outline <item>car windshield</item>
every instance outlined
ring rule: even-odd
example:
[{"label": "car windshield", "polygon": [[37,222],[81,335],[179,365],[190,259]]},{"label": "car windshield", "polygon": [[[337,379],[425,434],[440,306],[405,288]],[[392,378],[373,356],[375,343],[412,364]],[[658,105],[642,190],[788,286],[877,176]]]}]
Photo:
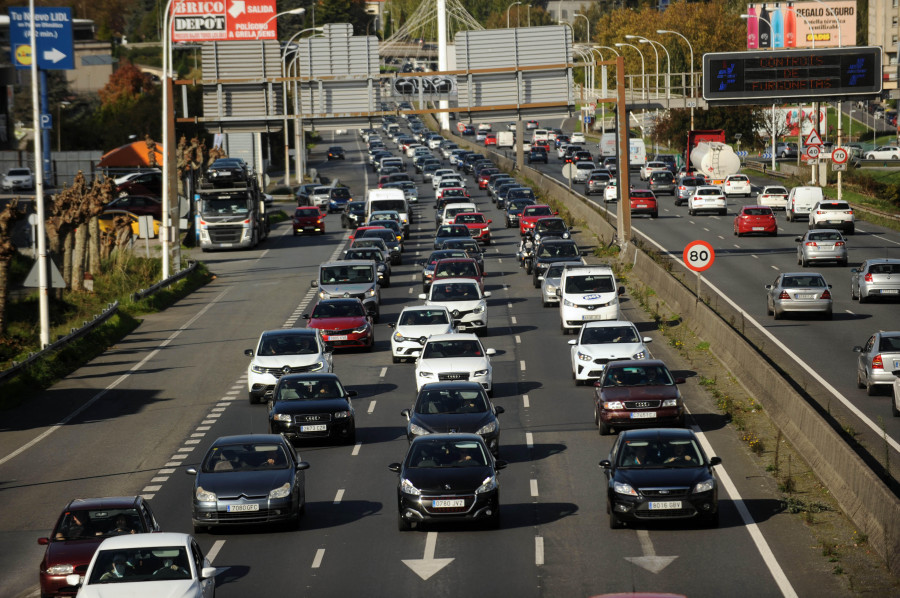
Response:
[{"label": "car windshield", "polygon": [[679,438],[675,439],[654,441],[644,440],[626,440],[619,449],[617,466],[625,468],[695,467],[699,467],[704,465],[702,454],[694,441],[690,439]]},{"label": "car windshield", "polygon": [[636,343],[640,340],[635,329],[631,326],[610,326],[606,327],[587,327],[583,329],[580,344],[603,344],[626,343]]},{"label": "car windshield", "polygon": [[133,530],[138,533],[148,531],[143,528],[140,516],[135,508],[110,509],[87,509],[66,511],[60,519],[51,536],[52,541],[64,541],[88,539],[130,534]]},{"label": "car windshield", "polygon": [[289,462],[283,446],[271,442],[257,444],[251,443],[218,445],[211,448],[204,461],[202,467],[203,473],[211,473],[253,471],[276,469],[287,469]]},{"label": "car windshield", "polygon": [[386,200],[378,199],[377,204],[380,211],[395,211],[399,213],[403,213],[407,212],[406,199],[396,200]]},{"label": "car windshield", "polygon": [[436,284],[432,286],[431,301],[475,301],[480,299],[480,295],[478,289],[478,284],[474,283],[468,283]]},{"label": "car windshield", "polygon": [[365,317],[365,312],[361,302],[344,301],[338,302],[321,302],[316,305],[312,315],[313,318],[338,318]]},{"label": "car windshield", "polygon": [[479,276],[478,267],[474,262],[468,261],[464,262],[450,261],[436,264],[434,277],[439,278],[467,278]]},{"label": "car windshield", "polygon": [[331,190],[331,198],[341,200],[349,200],[351,196],[348,188],[335,188]]},{"label": "car windshield", "polygon": [[407,467],[415,468],[487,466],[490,462],[483,446],[480,442],[467,440],[439,439],[425,437],[417,440],[411,448],[407,460]]},{"label": "car windshield", "polygon": [[817,232],[815,233],[808,233],[808,240],[813,241],[837,241],[844,240],[839,232]]},{"label": "car windshield", "polygon": [[317,354],[319,351],[317,340],[313,334],[304,334],[277,333],[264,335],[260,341],[257,354],[261,356],[298,355]]},{"label": "car windshield", "polygon": [[742,211],[744,215],[757,216],[772,216],[773,212],[768,208],[746,208]]},{"label": "car windshield", "polygon": [[688,187],[694,187],[702,185],[706,182],[702,179],[696,178],[686,178],[688,177],[682,179],[682,185]]},{"label": "car windshield", "polygon": [[796,275],[792,276],[784,276],[781,287],[785,288],[825,288],[826,284],[823,278],[819,276],[801,275]]},{"label": "car windshield", "polygon": [[427,359],[456,358],[484,357],[481,345],[477,340],[460,339],[458,340],[451,340],[431,341],[427,343],[423,351],[422,358]]},{"label": "car windshield", "polygon": [[545,231],[562,232],[566,231],[566,226],[564,221],[556,219],[539,220],[536,227],[539,232]]},{"label": "car windshield", "polygon": [[351,247],[378,247],[376,248],[387,250],[387,246],[383,240],[379,238],[368,238],[364,239],[355,239],[353,242]]},{"label": "car windshield", "polygon": [[201,215],[208,216],[244,215],[250,212],[250,200],[246,197],[237,196],[220,198],[212,197],[204,197],[201,201]]},{"label": "car windshield", "polygon": [[466,237],[471,236],[467,228],[463,226],[457,226],[448,225],[439,227],[436,237]]},{"label": "car windshield", "polygon": [[579,252],[576,245],[569,243],[558,243],[546,244],[541,244],[541,245],[537,253],[538,258],[551,258],[574,257],[579,257]]},{"label": "car windshield", "polygon": [[566,278],[565,293],[605,293],[614,292],[615,288],[613,278],[608,275],[584,275],[580,276],[570,276]]},{"label": "car windshield", "polygon": [[288,401],[330,399],[343,398],[344,393],[339,382],[335,379],[302,379],[286,378],[280,381],[275,397],[277,401]]},{"label": "car windshield", "polygon": [[[186,548],[182,546],[156,546],[131,549],[100,550],[95,556],[91,576],[87,581],[87,585],[129,583],[180,580],[191,580],[193,576]],[[169,593],[161,588],[159,593],[163,595]]]},{"label": "car windshield", "polygon": [[11,169],[7,174],[7,176],[28,176],[32,173],[27,169]]},{"label": "car windshield", "polygon": [[370,229],[363,231],[361,238],[379,238],[383,240],[387,243],[396,243],[396,235],[391,231],[380,226],[375,229]]},{"label": "car windshield", "polygon": [[462,213],[457,216],[455,220],[458,223],[466,224],[470,223],[477,224],[482,224],[486,222],[484,215],[479,213],[467,212],[469,213]]},{"label": "car windshield", "polygon": [[333,266],[326,266],[321,269],[320,280],[322,284],[334,284],[343,283],[356,284],[371,283],[374,279],[374,273],[371,265],[358,265],[352,266],[337,265]]},{"label": "car windshield", "polygon": [[400,326],[428,326],[445,325],[449,324],[447,312],[443,310],[418,309],[405,311],[401,313],[398,324]]},{"label": "car windshield", "polygon": [[535,206],[533,207],[529,206],[524,209],[523,214],[525,216],[534,216],[551,215],[551,209],[546,206]]},{"label": "car windshield", "polygon": [[320,216],[320,212],[318,208],[297,208],[295,212],[295,216],[303,218],[306,217],[313,217],[317,218]]},{"label": "car windshield", "polygon": [[372,260],[378,262],[384,261],[384,257],[381,252],[372,248],[360,248],[358,249],[350,249],[346,251],[344,258],[347,260]]},{"label": "car windshield", "polygon": [[475,414],[488,412],[489,408],[487,401],[479,390],[462,390],[452,389],[450,390],[423,390],[418,397],[414,410],[418,414]]},{"label": "car windshield", "polygon": [[476,210],[472,207],[457,207],[455,208],[446,208],[445,212],[445,216],[449,218],[453,218],[458,214],[470,212],[474,212]]},{"label": "car windshield", "polygon": [[558,264],[550,266],[545,275],[545,279],[557,279],[561,277],[565,266],[565,264]]},{"label": "car windshield", "polygon": [[603,387],[640,386],[657,386],[664,385],[669,386],[675,384],[667,368],[661,365],[632,365],[634,366],[613,367],[608,370],[603,380]]}]

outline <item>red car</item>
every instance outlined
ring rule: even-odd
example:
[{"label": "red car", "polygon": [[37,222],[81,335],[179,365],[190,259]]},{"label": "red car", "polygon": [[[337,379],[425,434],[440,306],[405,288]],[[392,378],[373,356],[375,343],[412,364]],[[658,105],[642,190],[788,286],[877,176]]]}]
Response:
[{"label": "red car", "polygon": [[519,223],[520,235],[524,235],[528,232],[533,230],[536,222],[543,217],[558,215],[558,212],[552,210],[551,206],[538,204],[525,207],[519,217]]},{"label": "red car", "polygon": [[161,197],[162,193],[162,173],[159,171],[148,171],[132,178],[118,185],[116,191],[119,197],[127,195],[143,195],[155,197]]},{"label": "red car", "polygon": [[472,238],[486,245],[491,243],[491,233],[489,225],[492,221],[486,217],[483,213],[477,212],[469,212],[456,215],[452,223],[455,224],[463,224],[468,228]]},{"label": "red car", "polygon": [[477,178],[478,188],[482,190],[486,189],[491,176],[500,172],[498,168],[483,168],[479,173]]},{"label": "red car", "polygon": [[632,214],[649,214],[652,219],[658,217],[658,204],[654,193],[648,189],[636,189],[632,188],[630,191],[630,210]]},{"label": "red car", "polygon": [[771,236],[777,236],[777,222],[773,211],[769,206],[750,205],[744,206],[734,220],[733,230],[735,235],[739,237],[745,234],[765,234]]},{"label": "red car", "polygon": [[675,378],[661,360],[641,360],[637,361],[612,361],[608,363],[594,389],[595,411],[595,420],[601,435],[609,435],[612,430],[633,427],[659,427],[667,425],[683,428],[685,415],[682,398],[677,386],[685,382],[684,378]]},{"label": "red car", "polygon": [[496,146],[497,142],[497,138],[496,134],[490,133],[488,134],[487,134],[484,141],[484,145],[487,146],[492,145]]},{"label": "red car", "polygon": [[313,233],[324,234],[325,228],[324,216],[318,207],[297,207],[292,218],[293,235],[295,236],[301,233]]},{"label": "red car", "polygon": [[47,546],[39,571],[41,596],[75,596],[78,588],[67,585],[66,576],[72,574],[84,575],[95,552],[104,539],[114,536],[135,533],[159,532],[160,528],[147,501],[139,496],[75,499],[68,503],[59,518],[50,536],[38,539],[38,544]]},{"label": "red car", "polygon": [[364,225],[366,226],[360,226],[356,229],[350,234],[349,239],[352,242],[356,238],[362,238],[363,234],[366,230],[375,230],[385,228],[380,226]]},{"label": "red car", "polygon": [[375,340],[372,320],[359,298],[346,298],[323,299],[318,302],[313,310],[312,314],[304,314],[303,318],[308,320],[308,327],[321,330],[323,337],[328,346],[339,348],[363,348],[370,352],[373,348]]},{"label": "red car", "polygon": [[536,147],[542,147],[545,151],[549,153],[550,147],[550,141],[545,139],[543,140],[536,140],[532,142],[532,149]]},{"label": "red car", "polygon": [[465,188],[459,187],[450,187],[446,188],[440,188],[437,193],[436,199],[439,200],[445,198],[458,198],[461,200],[468,200],[470,197]]},{"label": "red car", "polygon": [[483,294],[484,291],[484,275],[478,265],[477,261],[473,258],[447,258],[438,260],[435,264],[432,276],[430,282],[447,278],[465,278],[477,281]]}]

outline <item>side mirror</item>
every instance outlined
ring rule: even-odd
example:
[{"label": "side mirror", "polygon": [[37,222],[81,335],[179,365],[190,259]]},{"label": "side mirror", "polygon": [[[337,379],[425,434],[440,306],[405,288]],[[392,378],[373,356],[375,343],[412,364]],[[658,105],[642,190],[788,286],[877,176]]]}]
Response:
[{"label": "side mirror", "polygon": [[858,273],[858,269],[854,268],[849,270],[851,271],[849,272],[856,274],[854,273]]},{"label": "side mirror", "polygon": [[496,415],[503,414],[501,413],[505,413],[505,409],[501,406],[495,406],[494,411]]},{"label": "side mirror", "polygon": [[196,468],[192,467],[185,470],[185,473],[189,475],[197,475],[198,472]]},{"label": "side mirror", "polygon": [[388,325],[390,329],[395,329],[396,325],[395,323],[389,323]]},{"label": "side mirror", "polygon": [[253,356],[253,349],[245,349],[244,352],[245,355],[251,357]]},{"label": "side mirror", "polygon": [[217,571],[217,567],[204,567],[201,571],[201,578],[206,579],[215,578]]},{"label": "side mirror", "polygon": [[421,294],[419,294],[418,297],[419,300],[425,300],[427,299],[427,295],[423,293]]},{"label": "side mirror", "polygon": [[561,293],[560,289],[556,289],[555,293],[556,297],[561,298]]},{"label": "side mirror", "polygon": [[642,342],[647,343],[651,342],[654,340],[650,337],[643,337],[642,340]]},{"label": "side mirror", "polygon": [[682,377],[677,377],[679,378],[675,378],[675,384],[682,384],[686,383],[686,379]]},{"label": "side mirror", "polygon": [[827,285],[828,289],[830,289],[833,287],[831,286],[833,285],[829,284]]},{"label": "side mirror", "polygon": [[506,468],[508,464],[508,462],[504,460],[495,460],[494,465],[496,470],[501,470]]},{"label": "side mirror", "polygon": [[412,351],[414,352],[410,353],[410,357],[417,358],[419,358],[421,354],[421,352],[419,351]]},{"label": "side mirror", "polygon": [[310,463],[303,461],[301,461],[296,464],[296,468],[294,468],[298,471],[305,470],[310,468]]},{"label": "side mirror", "polygon": [[599,467],[600,467],[604,469],[610,469],[611,467],[611,463],[608,459],[604,459],[599,462]]},{"label": "side mirror", "polygon": [[489,356],[492,356],[496,354],[496,350],[493,348],[488,348],[487,350],[486,348],[485,354]]},{"label": "side mirror", "polygon": [[40,545],[47,545],[50,543],[50,539],[46,537],[40,537],[42,538],[38,538],[37,543]]},{"label": "side mirror", "polygon": [[542,275],[541,275],[537,277],[537,280],[542,281],[546,278]]},{"label": "side mirror", "polygon": [[567,344],[573,346],[578,344],[578,343],[577,339],[570,339]]},{"label": "side mirror", "polygon": [[766,290],[771,290],[773,287],[773,285],[768,284],[764,286]]},{"label": "side mirror", "polygon": [[347,390],[346,392],[346,396],[349,398],[358,396],[358,392],[355,390]]},{"label": "side mirror", "polygon": [[709,464],[710,466],[714,466],[718,465],[722,463],[722,459],[718,456],[714,456],[709,459]]},{"label": "side mirror", "polygon": [[399,463],[390,463],[388,467],[390,471],[397,473],[399,473],[401,469],[401,464]]},{"label": "side mirror", "polygon": [[493,223],[492,222],[492,219],[490,219],[486,222],[489,224]]},{"label": "side mirror", "polygon": [[624,286],[620,286],[618,289],[617,294],[620,295],[624,295],[625,293],[625,288]]},{"label": "side mirror", "polygon": [[853,352],[860,353],[864,350],[863,349],[861,346],[854,346],[852,349]]},{"label": "side mirror", "polygon": [[898,377],[900,377],[900,369],[896,370],[894,370],[891,372],[893,376]]},{"label": "side mirror", "polygon": [[491,297],[491,293],[490,291],[486,291],[485,293],[484,291],[484,297],[487,298]]},{"label": "side mirror", "polygon": [[402,416],[406,417],[409,421],[410,417],[410,409],[406,408],[408,409],[405,409],[400,412]]},{"label": "side mirror", "polygon": [[794,241],[798,243],[802,242],[802,237],[800,236],[796,237],[795,237]]},{"label": "side mirror", "polygon": [[308,314],[303,314],[302,317],[302,319],[308,320],[310,317],[310,315]]},{"label": "side mirror", "polygon": [[312,280],[310,283],[310,287],[313,288],[317,288],[319,285],[318,280]]}]

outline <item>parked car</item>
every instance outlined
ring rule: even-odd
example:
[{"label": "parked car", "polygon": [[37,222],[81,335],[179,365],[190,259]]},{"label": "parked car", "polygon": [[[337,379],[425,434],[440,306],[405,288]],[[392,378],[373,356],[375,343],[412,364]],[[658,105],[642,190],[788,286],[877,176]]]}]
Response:
[{"label": "parked car", "polygon": [[607,458],[599,462],[608,481],[606,506],[610,529],[617,529],[629,522],[647,523],[662,519],[694,519],[709,527],[719,526],[718,483],[713,468],[721,463],[720,457],[707,457],[696,435],[689,429],[645,429],[624,431],[617,439]]},{"label": "parked car", "polygon": [[771,208],[764,206],[750,205],[748,206],[743,206],[738,214],[734,219],[733,230],[734,235],[740,237],[746,234],[762,234],[772,236],[777,236],[777,222],[774,214]]},{"label": "parked car", "polygon": [[600,378],[607,364],[617,361],[632,360],[645,360],[651,357],[646,344],[653,341],[651,337],[642,337],[633,322],[614,320],[588,322],[581,327],[577,339],[569,340],[572,373],[576,386]]},{"label": "parked car", "polygon": [[878,331],[871,335],[863,346],[854,346],[853,351],[859,354],[857,361],[857,388],[865,388],[868,396],[874,396],[881,389],[893,386],[896,378],[895,371],[900,370],[900,331]]},{"label": "parked car", "polygon": [[34,190],[35,186],[34,177],[30,168],[10,168],[4,176],[2,182],[2,189],[5,191]]},{"label": "parked car", "polygon": [[777,157],[784,158],[797,158],[798,147],[796,142],[777,142],[775,148],[775,153]]},{"label": "parked car", "polygon": [[806,267],[812,262],[832,261],[841,266],[847,266],[848,256],[846,242],[840,231],[833,229],[821,229],[817,230],[810,230],[803,235],[794,239],[798,243],[797,260],[801,266]]},{"label": "parked car", "polygon": [[882,258],[866,259],[858,268],[851,269],[851,278],[850,291],[852,299],[858,299],[861,304],[876,298],[900,298],[900,259]]},{"label": "parked car", "polygon": [[355,412],[350,399],[357,395],[356,391],[346,389],[334,373],[323,373],[287,374],[279,379],[272,395],[268,397],[268,425],[271,434],[279,434],[293,443],[304,440],[333,441],[354,445],[356,438]]},{"label": "parked car", "polygon": [[831,319],[833,302],[829,284],[821,274],[805,272],[779,274],[773,283],[765,286],[767,292],[766,307],[768,315],[773,315],[776,320],[780,319],[787,313],[814,313],[819,314],[826,319]]},{"label": "parked car", "polygon": [[637,360],[613,361],[607,364],[594,388],[594,419],[601,435],[608,435],[614,430],[635,427],[657,427],[661,425],[684,427],[685,415],[682,397],[677,387],[686,381],[681,377],[674,377],[661,360]]},{"label": "parked car", "polygon": [[[119,197],[131,195],[142,196],[148,196],[158,198],[162,196],[162,173],[158,171],[146,171],[137,176],[116,186],[116,193]],[[210,172],[209,176],[212,176],[213,170],[215,163],[210,168]]]},{"label": "parked car", "polygon": [[161,200],[157,197],[141,195],[127,195],[115,198],[108,202],[104,207],[104,211],[109,210],[121,210],[133,213],[139,216],[144,215],[149,215],[157,220],[161,220],[162,214],[162,205]]},{"label": "parked car", "polygon": [[870,160],[895,160],[900,159],[900,147],[894,146],[880,146],[865,153],[865,159]]}]

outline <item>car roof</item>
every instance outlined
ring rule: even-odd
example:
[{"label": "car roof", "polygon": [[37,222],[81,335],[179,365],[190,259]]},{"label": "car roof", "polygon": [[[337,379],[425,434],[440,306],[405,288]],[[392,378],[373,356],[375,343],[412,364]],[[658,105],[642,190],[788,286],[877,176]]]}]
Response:
[{"label": "car roof", "polygon": [[286,380],[320,380],[331,379],[340,381],[337,375],[333,373],[319,372],[321,373],[304,373],[288,374],[279,378],[279,382]]},{"label": "car roof", "polygon": [[262,443],[276,443],[280,444],[284,442],[284,437],[280,434],[244,434],[242,435],[237,435],[223,436],[216,439],[211,446],[219,446],[231,444]]},{"label": "car roof", "polygon": [[435,440],[454,439],[479,442],[480,444],[484,444],[482,437],[476,434],[466,433],[445,433],[443,434],[427,434],[417,437],[412,440],[412,443],[421,442],[426,442]]},{"label": "car roof", "polygon": [[448,307],[440,305],[411,305],[403,308],[401,312],[413,311],[417,311],[436,310],[434,309],[449,311]]},{"label": "car roof", "polygon": [[665,367],[668,369],[666,365],[662,360],[656,359],[651,359],[647,360],[622,360],[609,362],[606,366],[607,369],[611,368],[634,367],[642,367],[651,366],[656,367],[660,366]]},{"label": "car roof", "polygon": [[624,325],[628,325],[635,326],[633,322],[626,320],[607,320],[603,321],[591,321],[587,322],[581,327],[586,328],[602,328],[620,326]]},{"label": "car roof", "polygon": [[293,336],[316,336],[318,331],[314,329],[304,328],[290,328],[286,329],[276,329],[263,331],[260,337],[270,337]]},{"label": "car roof", "polygon": [[646,439],[656,439],[661,437],[679,439],[691,439],[696,437],[691,429],[687,428],[636,428],[621,431],[620,436],[629,440]]},{"label": "car roof", "polygon": [[65,510],[98,509],[109,509],[129,507],[134,505],[142,498],[139,496],[115,496],[111,497],[85,498],[77,498],[70,501]]},{"label": "car roof", "polygon": [[[337,298],[332,298],[322,299],[317,302],[317,305],[322,304],[352,303],[358,303],[361,305],[362,303],[360,299],[355,297],[341,297]],[[372,262],[366,262],[369,263],[374,263]]]},{"label": "car roof", "polygon": [[[345,267],[361,265],[366,266],[370,266],[372,262],[368,260],[340,260],[336,261],[330,262],[325,262],[320,264],[320,268],[329,267]],[[378,228],[384,228],[382,227],[375,227]]]},{"label": "car roof", "polygon": [[[473,333],[466,333],[456,332],[458,333],[439,334],[429,336],[426,342],[450,340],[479,340],[479,337]],[[473,283],[470,279],[454,279],[457,280],[465,280],[466,282]]]},{"label": "car roof", "polygon": [[98,547],[97,552],[109,550],[130,549],[150,547],[173,546],[187,546],[191,537],[189,534],[174,532],[162,532],[158,533],[128,534],[106,538]]},{"label": "car roof", "polygon": [[437,285],[464,284],[477,286],[478,282],[470,278],[446,278],[444,279],[435,280],[432,284],[432,286]]}]

